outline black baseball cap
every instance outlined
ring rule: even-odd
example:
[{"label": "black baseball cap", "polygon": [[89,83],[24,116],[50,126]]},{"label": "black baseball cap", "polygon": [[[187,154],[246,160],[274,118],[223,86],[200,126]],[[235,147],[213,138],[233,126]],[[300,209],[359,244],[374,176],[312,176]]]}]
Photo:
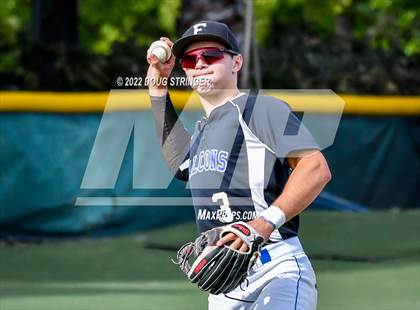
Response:
[{"label": "black baseball cap", "polygon": [[192,26],[183,33],[182,37],[175,42],[172,48],[172,52],[177,58],[181,58],[185,50],[188,46],[194,42],[203,41],[208,41],[217,42],[223,45],[227,48],[236,52],[240,53],[238,43],[233,33],[226,24],[220,22],[210,21],[200,21]]}]

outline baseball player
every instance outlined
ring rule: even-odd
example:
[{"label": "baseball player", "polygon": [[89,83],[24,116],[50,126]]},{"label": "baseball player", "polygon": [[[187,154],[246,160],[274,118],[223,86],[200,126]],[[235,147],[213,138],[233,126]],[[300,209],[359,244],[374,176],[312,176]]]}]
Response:
[{"label": "baseball player", "polygon": [[[216,295],[208,294],[208,309],[298,309],[307,310],[316,309],[317,299],[316,278],[310,262],[303,249],[298,237],[299,215],[318,195],[331,178],[327,163],[312,136],[291,111],[288,105],[281,100],[268,96],[255,96],[240,92],[237,86],[237,80],[243,61],[235,36],[225,24],[212,21],[203,21],[193,25],[174,44],[166,37],[159,38],[172,49],[172,57],[166,62],[161,64],[155,55],[149,54],[147,58],[149,64],[148,77],[169,77],[178,58],[187,78],[206,83],[193,83],[192,87],[198,94],[205,114],[196,124],[194,132],[191,136],[183,127],[172,104],[166,85],[149,85],[149,92],[157,130],[165,160],[176,177],[188,182],[195,210],[197,226],[200,233],[233,222],[244,221],[256,230],[265,240],[259,260],[252,268],[246,281],[229,293]],[[246,251],[247,245],[232,232],[219,239],[217,245],[227,244],[239,251]],[[298,139],[290,139],[289,133],[299,131]]]}]

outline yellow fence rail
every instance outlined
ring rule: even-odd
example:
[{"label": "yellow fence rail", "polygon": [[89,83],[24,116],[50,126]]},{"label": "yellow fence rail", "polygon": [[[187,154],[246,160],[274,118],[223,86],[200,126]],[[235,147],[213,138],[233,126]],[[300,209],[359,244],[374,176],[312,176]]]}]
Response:
[{"label": "yellow fence rail", "polygon": [[[0,92],[0,112],[41,112],[64,113],[100,113],[104,111],[110,92],[82,93],[33,92],[17,91],[15,92]],[[344,114],[377,115],[420,115],[420,96],[377,96],[339,95],[345,103]],[[117,91],[119,105],[113,104],[112,110],[126,111],[129,110],[150,110],[150,102],[149,97],[146,91],[142,92],[136,91],[131,92],[123,91]],[[308,98],[302,100],[300,96],[298,100],[294,94],[294,98],[288,98],[283,93],[277,92],[269,93],[286,101],[294,108],[323,113],[330,112],[315,101]],[[183,108],[186,102],[191,99],[191,91],[181,91],[171,90],[171,97],[174,104],[177,109]],[[187,109],[201,109],[201,105],[197,97],[193,97],[192,104],[188,105]]]}]

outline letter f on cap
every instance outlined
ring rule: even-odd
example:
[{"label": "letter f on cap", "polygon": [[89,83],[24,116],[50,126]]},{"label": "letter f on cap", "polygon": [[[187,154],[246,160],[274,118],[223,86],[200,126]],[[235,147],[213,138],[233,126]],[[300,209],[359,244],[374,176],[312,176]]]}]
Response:
[{"label": "letter f on cap", "polygon": [[208,25],[205,23],[199,23],[197,24],[196,24],[193,26],[194,30],[194,35],[201,31],[202,31],[202,27],[206,27]]}]

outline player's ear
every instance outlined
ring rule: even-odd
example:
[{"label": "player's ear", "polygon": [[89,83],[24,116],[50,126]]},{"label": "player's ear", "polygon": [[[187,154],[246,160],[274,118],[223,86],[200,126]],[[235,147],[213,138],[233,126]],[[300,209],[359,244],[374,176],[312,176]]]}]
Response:
[{"label": "player's ear", "polygon": [[243,62],[243,58],[241,54],[237,54],[239,55],[234,55],[233,58],[232,73],[237,73],[241,69]]}]

